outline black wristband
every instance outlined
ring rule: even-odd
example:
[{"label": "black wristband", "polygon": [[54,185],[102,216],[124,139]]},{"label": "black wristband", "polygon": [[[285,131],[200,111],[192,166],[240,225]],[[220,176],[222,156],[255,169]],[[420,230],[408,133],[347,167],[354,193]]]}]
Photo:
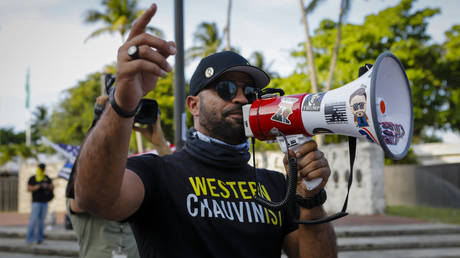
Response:
[{"label": "black wristband", "polygon": [[301,195],[296,194],[296,202],[298,205],[307,209],[310,209],[314,207],[319,206],[325,203],[327,196],[325,189],[321,189],[319,193],[314,196],[310,198],[306,198],[299,196]]},{"label": "black wristband", "polygon": [[120,116],[126,118],[130,118],[135,116],[139,111],[141,107],[141,106],[140,102],[137,107],[136,107],[134,111],[128,112],[124,110],[116,103],[114,95],[115,93],[115,87],[112,87],[111,91],[110,89],[109,100],[111,105],[115,112]]}]

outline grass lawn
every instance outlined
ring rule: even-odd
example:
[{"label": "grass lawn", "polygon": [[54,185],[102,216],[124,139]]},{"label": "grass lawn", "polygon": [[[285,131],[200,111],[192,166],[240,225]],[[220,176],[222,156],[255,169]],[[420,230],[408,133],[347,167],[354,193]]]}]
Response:
[{"label": "grass lawn", "polygon": [[387,206],[386,214],[391,215],[406,217],[423,219],[434,222],[456,224],[460,224],[460,209],[448,208],[438,208],[423,206]]}]

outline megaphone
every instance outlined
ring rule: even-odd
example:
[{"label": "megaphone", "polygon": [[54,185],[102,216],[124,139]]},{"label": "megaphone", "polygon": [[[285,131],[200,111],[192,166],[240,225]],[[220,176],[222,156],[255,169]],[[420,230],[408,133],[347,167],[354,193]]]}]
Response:
[{"label": "megaphone", "polygon": [[[318,93],[307,93],[285,96],[281,96],[270,94],[264,95],[250,104],[243,106],[244,127],[246,136],[262,140],[274,140],[283,141],[284,137],[280,137],[280,134],[287,136],[286,142],[280,145],[284,153],[289,148],[299,146],[316,134],[336,134],[362,138],[381,146],[387,156],[396,160],[402,159],[408,153],[413,134],[413,112],[410,86],[404,69],[398,58],[389,52],[385,52],[378,57],[374,65],[356,80],[341,87],[330,91]],[[321,179],[306,182],[308,190],[314,189],[322,180]]]}]

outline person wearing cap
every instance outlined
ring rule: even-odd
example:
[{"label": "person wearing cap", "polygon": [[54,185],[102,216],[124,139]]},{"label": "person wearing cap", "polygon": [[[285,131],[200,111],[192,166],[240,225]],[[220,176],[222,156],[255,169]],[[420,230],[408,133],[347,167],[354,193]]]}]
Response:
[{"label": "person wearing cap", "polygon": [[[268,77],[262,70],[250,65],[241,55],[228,51],[214,54],[205,58],[201,61],[192,77],[186,104],[193,117],[194,127],[188,131],[186,143],[183,149],[162,157],[148,154],[126,159],[133,118],[141,98],[154,88],[159,77],[172,70],[167,61],[168,56],[176,54],[175,44],[146,33],[145,28],[156,11],[156,5],[152,5],[135,23],[126,41],[118,50],[117,86],[111,97],[111,104],[87,139],[81,150],[75,187],[76,201],[80,206],[94,214],[112,220],[129,221],[134,233],[141,257],[280,257],[282,248],[289,257],[337,257],[335,233],[330,224],[296,226],[292,221],[299,216],[303,221],[327,216],[319,202],[308,208],[301,207],[299,215],[292,209],[271,210],[263,207],[254,201],[254,195],[258,193],[268,199],[278,201],[282,199],[286,189],[284,176],[278,172],[257,168],[257,184],[253,168],[249,164],[249,144],[243,128],[242,106],[254,100],[256,90],[264,87],[270,82]],[[301,182],[297,187],[297,193],[304,198],[314,198],[327,181],[330,171],[328,163],[313,141],[299,147],[298,153],[290,153],[298,158],[299,178],[323,178],[319,188],[309,192]]]},{"label": "person wearing cap", "polygon": [[44,240],[44,225],[48,207],[48,203],[54,196],[53,192],[54,186],[51,179],[45,172],[46,166],[44,163],[40,163],[37,167],[35,175],[31,176],[28,181],[27,191],[32,192],[32,203],[30,217],[26,235],[26,244],[33,244],[35,240],[36,244],[41,244]]}]

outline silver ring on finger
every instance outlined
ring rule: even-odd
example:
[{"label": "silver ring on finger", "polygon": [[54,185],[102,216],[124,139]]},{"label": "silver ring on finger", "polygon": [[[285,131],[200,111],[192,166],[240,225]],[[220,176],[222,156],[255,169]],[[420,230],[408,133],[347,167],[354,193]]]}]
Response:
[{"label": "silver ring on finger", "polygon": [[139,47],[135,45],[131,46],[130,46],[127,51],[129,56],[134,60],[139,58]]}]

